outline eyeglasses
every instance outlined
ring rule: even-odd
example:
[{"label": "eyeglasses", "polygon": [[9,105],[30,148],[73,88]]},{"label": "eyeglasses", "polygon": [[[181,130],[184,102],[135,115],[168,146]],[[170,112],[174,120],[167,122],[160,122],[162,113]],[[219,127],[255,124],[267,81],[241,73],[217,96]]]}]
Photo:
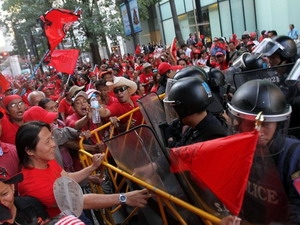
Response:
[{"label": "eyeglasses", "polygon": [[128,86],[122,86],[124,87],[114,88],[113,92],[116,94],[120,93],[118,92],[123,92],[129,88]]},{"label": "eyeglasses", "polygon": [[223,55],[216,55],[217,58],[219,58],[223,57]]},{"label": "eyeglasses", "polygon": [[6,178],[8,174],[5,168],[1,167],[0,168],[0,176]]},{"label": "eyeglasses", "polygon": [[23,106],[25,104],[23,103],[25,102],[21,101],[17,103],[13,103],[9,105],[10,108],[14,108]]}]

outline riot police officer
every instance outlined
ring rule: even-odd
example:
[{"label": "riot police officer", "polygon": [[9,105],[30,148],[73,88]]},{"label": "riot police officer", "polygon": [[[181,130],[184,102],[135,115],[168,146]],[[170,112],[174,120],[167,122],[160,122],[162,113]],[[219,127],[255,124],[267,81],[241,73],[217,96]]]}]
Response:
[{"label": "riot police officer", "polygon": [[262,112],[264,120],[260,129],[258,142],[249,178],[243,205],[240,216],[251,223],[260,224],[268,224],[272,223],[283,224],[300,224],[300,197],[299,193],[294,185],[292,177],[297,177],[300,170],[300,140],[286,137],[292,107],[288,104],[284,95],[278,86],[268,81],[258,79],[246,82],[236,91],[231,101],[228,105],[229,115],[232,119],[231,126],[233,133],[253,130],[255,125],[255,119],[258,113]]}]

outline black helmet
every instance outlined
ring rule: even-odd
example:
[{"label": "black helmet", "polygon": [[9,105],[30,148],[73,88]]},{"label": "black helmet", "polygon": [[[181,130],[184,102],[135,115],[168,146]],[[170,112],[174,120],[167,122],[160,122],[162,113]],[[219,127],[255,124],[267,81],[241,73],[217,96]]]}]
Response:
[{"label": "black helmet", "polygon": [[211,68],[209,72],[208,73],[208,79],[209,79],[208,83],[210,87],[215,87],[224,86],[225,84],[225,77],[222,71],[218,69],[214,68]]},{"label": "black helmet", "polygon": [[245,83],[237,89],[230,103],[228,103],[228,109],[232,115],[244,119],[250,120],[254,120],[258,113],[262,112],[265,120],[265,122],[272,122],[285,121],[289,119],[291,112],[291,106],[287,104],[286,99],[279,87],[272,83],[268,81],[262,80],[256,79],[258,80],[252,80]]},{"label": "black helmet", "polygon": [[171,88],[168,97],[168,102],[171,103],[179,117],[182,118],[195,113],[198,112],[204,111],[207,107],[213,100],[212,94],[210,89],[208,85],[204,81],[197,77],[185,77],[177,81]]},{"label": "black helmet", "polygon": [[287,36],[277,36],[272,39],[277,42],[284,47],[282,48],[284,49],[280,49],[277,51],[283,58],[290,59],[291,59],[295,57],[297,53],[297,49],[295,41],[291,38]]},{"label": "black helmet", "polygon": [[264,59],[263,61],[262,57],[258,57],[257,55],[250,54],[246,56],[244,60],[244,64],[245,66],[244,70],[249,70],[262,69],[264,64]]},{"label": "black helmet", "polygon": [[199,77],[205,82],[207,82],[208,78],[207,74],[204,69],[201,68],[197,66],[189,66],[179,71],[174,75],[173,79],[178,80],[185,77]]},{"label": "black helmet", "polygon": [[252,53],[261,55],[270,56],[276,53],[280,54],[282,58],[287,59],[294,59],[297,54],[297,48],[295,43],[294,40],[287,36],[277,36],[272,39],[268,38],[263,39],[263,40],[260,44],[256,46]]}]

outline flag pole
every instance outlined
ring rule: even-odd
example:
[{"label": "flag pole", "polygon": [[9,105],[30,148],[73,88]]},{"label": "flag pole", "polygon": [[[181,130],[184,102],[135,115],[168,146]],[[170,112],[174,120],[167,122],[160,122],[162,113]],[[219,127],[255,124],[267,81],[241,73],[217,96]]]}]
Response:
[{"label": "flag pole", "polygon": [[44,59],[45,59],[49,52],[49,49],[48,49],[42,58],[39,63],[34,69],[30,77],[29,76],[29,81],[30,81],[35,77],[35,73],[36,73],[38,69],[41,65]]},{"label": "flag pole", "polygon": [[[29,81],[30,81],[34,78],[36,73],[38,69],[41,65],[44,60],[50,51],[49,49],[48,49],[42,58],[39,63],[34,69],[30,77],[29,76]],[[80,7],[77,7],[74,12],[74,13],[78,13],[78,12],[80,9]]]}]

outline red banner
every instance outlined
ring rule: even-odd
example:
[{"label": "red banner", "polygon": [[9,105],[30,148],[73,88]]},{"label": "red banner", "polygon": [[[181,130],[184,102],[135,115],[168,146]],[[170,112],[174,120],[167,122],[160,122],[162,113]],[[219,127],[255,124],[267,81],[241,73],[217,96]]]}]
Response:
[{"label": "red banner", "polygon": [[4,76],[4,74],[3,76],[0,72],[0,93],[3,93],[7,90],[11,88],[10,83]]},{"label": "red banner", "polygon": [[73,12],[68,10],[62,9],[51,9],[44,14],[40,16],[41,24],[47,38],[50,52],[52,52],[64,38],[66,35],[66,33],[69,29],[73,23],[79,19],[79,14]]},{"label": "red banner", "polygon": [[176,37],[174,37],[173,42],[172,42],[170,51],[176,62],[177,60],[177,41]]},{"label": "red banner", "polygon": [[204,142],[201,142],[186,146],[171,149],[170,155],[172,172],[189,171],[193,178],[204,183],[234,215],[238,215],[241,209],[253,159],[259,132],[255,131],[252,132],[247,132],[229,136],[224,138],[220,138]]},{"label": "red banner", "polygon": [[70,49],[66,50],[54,50],[52,54],[51,53],[51,58],[49,64],[47,65],[52,66],[57,70],[57,71],[62,72],[69,74],[73,74],[77,63],[77,61],[79,54],[79,50],[75,49]]}]

